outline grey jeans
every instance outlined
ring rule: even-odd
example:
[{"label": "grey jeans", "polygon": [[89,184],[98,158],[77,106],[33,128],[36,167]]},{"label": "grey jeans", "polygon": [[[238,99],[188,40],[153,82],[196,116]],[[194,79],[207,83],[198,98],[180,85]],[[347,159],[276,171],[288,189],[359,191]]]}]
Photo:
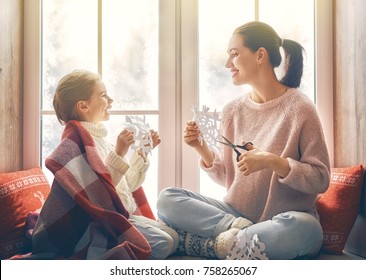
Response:
[{"label": "grey jeans", "polygon": [[[213,237],[229,229],[231,224],[235,218],[241,216],[236,210],[227,203],[220,201],[180,188],[167,188],[160,193],[157,205],[159,219],[173,228],[179,229],[203,237]],[[316,216],[308,213],[291,211],[275,215],[271,220],[260,222],[249,227],[244,230],[249,239],[256,235],[266,246],[265,252],[269,259],[293,259],[300,256],[308,256],[315,255],[319,250],[321,246],[323,238],[323,232],[320,224]]]}]

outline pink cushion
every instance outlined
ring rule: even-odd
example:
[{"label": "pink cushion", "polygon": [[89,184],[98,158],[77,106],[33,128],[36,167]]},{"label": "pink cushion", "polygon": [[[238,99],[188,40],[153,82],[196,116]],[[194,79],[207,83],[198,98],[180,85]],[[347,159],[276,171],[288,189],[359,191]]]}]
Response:
[{"label": "pink cushion", "polygon": [[40,210],[50,191],[50,186],[44,174],[40,168],[35,168],[27,170],[0,174],[0,203],[1,207],[0,218],[0,258],[3,259],[11,257],[15,254],[24,253],[24,249],[26,241],[25,236],[25,222],[27,215],[31,212],[35,212]]},{"label": "pink cushion", "polygon": [[317,207],[323,231],[324,240],[321,249],[322,253],[342,254],[344,248],[348,237],[359,212],[363,173],[364,171],[362,165],[357,165],[357,166],[341,168],[332,168],[330,185],[327,191],[318,196]]}]

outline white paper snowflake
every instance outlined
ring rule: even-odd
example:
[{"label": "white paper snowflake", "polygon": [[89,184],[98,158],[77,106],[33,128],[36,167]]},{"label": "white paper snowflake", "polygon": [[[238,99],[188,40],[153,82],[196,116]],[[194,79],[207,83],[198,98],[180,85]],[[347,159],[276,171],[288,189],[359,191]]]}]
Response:
[{"label": "white paper snowflake", "polygon": [[226,259],[231,260],[269,260],[265,253],[265,244],[259,240],[257,233],[250,240],[244,230],[243,230],[233,237],[229,244],[228,249],[228,254]]},{"label": "white paper snowflake", "polygon": [[199,106],[195,105],[192,109],[193,115],[194,113],[193,119],[198,126],[201,132],[201,136],[198,141],[204,140],[209,146],[216,149],[220,151],[222,150],[222,145],[219,145],[217,141],[222,141],[222,138],[220,134],[220,124],[221,120],[218,113],[216,111],[210,112],[210,108],[204,105],[202,107],[202,111],[199,110]]},{"label": "white paper snowflake", "polygon": [[145,155],[150,154],[153,148],[153,143],[150,130],[150,126],[149,125],[146,121],[146,117],[144,115],[143,118],[142,118],[138,116],[127,116],[125,117],[126,121],[126,128],[129,130],[134,132],[134,138],[135,142],[132,146],[131,144],[131,149],[135,150],[141,149],[143,156],[147,156]]}]

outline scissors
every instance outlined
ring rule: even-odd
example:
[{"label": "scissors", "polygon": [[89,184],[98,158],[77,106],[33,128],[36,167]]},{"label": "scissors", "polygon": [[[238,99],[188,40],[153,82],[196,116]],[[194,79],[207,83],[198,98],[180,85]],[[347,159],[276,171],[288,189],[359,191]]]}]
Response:
[{"label": "scissors", "polygon": [[240,151],[236,148],[239,148],[248,151],[254,149],[253,143],[251,142],[247,142],[243,145],[238,145],[234,144],[229,140],[225,137],[221,135],[222,137],[226,142],[224,142],[216,140],[218,142],[223,144],[227,146],[229,146],[234,150],[237,155],[236,159],[237,161],[238,162],[241,155]]}]

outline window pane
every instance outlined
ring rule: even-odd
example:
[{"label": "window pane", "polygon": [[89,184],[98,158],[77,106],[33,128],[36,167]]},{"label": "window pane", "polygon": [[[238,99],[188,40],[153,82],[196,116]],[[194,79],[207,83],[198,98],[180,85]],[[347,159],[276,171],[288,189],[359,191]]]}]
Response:
[{"label": "window pane", "polygon": [[232,34],[235,28],[249,21],[254,20],[254,0],[199,0],[199,104],[221,111],[223,105],[243,92],[243,87],[233,86],[230,71],[224,66],[227,59],[227,47]]},{"label": "window pane", "polygon": [[159,38],[158,34],[159,10],[159,0],[109,0],[103,2],[103,79],[109,85],[108,90],[109,94],[114,100],[114,109],[123,110],[154,110],[158,109],[158,80],[159,61],[158,48]]},{"label": "window pane", "polygon": [[59,145],[61,141],[61,137],[64,127],[58,121],[56,115],[42,115],[41,129],[42,149],[42,168],[49,182],[52,183],[53,178],[53,174],[46,168],[44,164],[45,160],[55,149]]},{"label": "window pane", "polygon": [[[315,89],[314,84],[315,78],[314,58],[315,40],[315,36],[314,32],[315,28],[314,7],[314,1],[310,0],[306,1],[300,0],[259,0],[259,20],[266,22],[273,27],[281,38],[294,40],[301,44],[304,48],[306,53],[304,57],[304,72],[300,89],[304,94],[308,95],[311,100],[315,101]],[[282,66],[277,71],[279,78],[282,77]]]},{"label": "window pane", "polygon": [[61,1],[57,0],[47,0],[42,2],[43,13],[42,30],[42,109],[47,110],[53,109],[52,104],[53,95],[57,84],[61,77],[75,69],[87,69],[91,71],[97,72],[98,58],[97,53],[98,43],[97,23],[98,25],[97,0],[65,0]]},{"label": "window pane", "polygon": [[[240,96],[247,87],[245,86],[233,86],[230,71],[224,66],[227,59],[227,47],[232,34],[235,28],[249,21],[254,20],[255,9],[253,0],[199,0],[199,100],[200,106],[204,105],[208,106],[211,110],[221,111],[223,105],[236,97]],[[212,181],[205,172],[200,170],[200,192],[205,195],[218,199],[222,199],[227,190]]]}]

